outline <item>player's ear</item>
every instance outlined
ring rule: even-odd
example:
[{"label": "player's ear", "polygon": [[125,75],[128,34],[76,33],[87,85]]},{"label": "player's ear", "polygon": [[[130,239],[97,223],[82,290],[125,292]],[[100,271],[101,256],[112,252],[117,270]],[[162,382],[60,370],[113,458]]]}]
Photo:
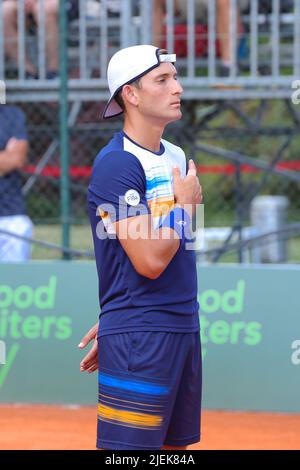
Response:
[{"label": "player's ear", "polygon": [[122,92],[123,100],[133,105],[133,106],[137,106],[138,104],[138,97],[137,90],[134,86],[130,85],[125,85],[123,88]]}]

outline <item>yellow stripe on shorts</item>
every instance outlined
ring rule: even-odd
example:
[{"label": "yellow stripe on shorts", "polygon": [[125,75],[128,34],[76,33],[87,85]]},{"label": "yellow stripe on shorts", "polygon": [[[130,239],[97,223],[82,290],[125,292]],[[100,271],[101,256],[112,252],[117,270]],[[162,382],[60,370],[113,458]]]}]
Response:
[{"label": "yellow stripe on shorts", "polygon": [[159,415],[155,415],[143,413],[121,410],[107,406],[103,404],[98,404],[98,416],[104,420],[110,422],[114,421],[136,427],[151,428],[156,428],[161,426],[163,418]]}]

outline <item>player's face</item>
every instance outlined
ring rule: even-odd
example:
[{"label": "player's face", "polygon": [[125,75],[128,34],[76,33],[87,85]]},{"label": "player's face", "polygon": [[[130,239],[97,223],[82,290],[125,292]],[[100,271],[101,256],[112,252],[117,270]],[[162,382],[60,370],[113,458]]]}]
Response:
[{"label": "player's face", "polygon": [[159,67],[155,68],[141,79],[140,86],[138,90],[139,100],[139,111],[153,122],[157,121],[165,125],[169,123],[180,119],[182,115],[180,100],[183,90],[178,80],[176,68],[170,63],[162,63]]}]

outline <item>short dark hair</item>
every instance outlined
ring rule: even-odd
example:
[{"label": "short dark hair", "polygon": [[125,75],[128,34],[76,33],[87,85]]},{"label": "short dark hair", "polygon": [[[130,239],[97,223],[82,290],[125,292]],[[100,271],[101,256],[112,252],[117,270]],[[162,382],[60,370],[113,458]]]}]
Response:
[{"label": "short dark hair", "polygon": [[[122,92],[123,86],[121,89],[114,98],[118,105],[121,107],[122,111],[125,111],[125,104],[122,96]],[[141,78],[143,77],[141,77],[131,83],[129,84],[139,89],[141,88]],[[158,54],[159,55],[169,54],[167,53],[169,52],[165,49],[159,49]]]}]

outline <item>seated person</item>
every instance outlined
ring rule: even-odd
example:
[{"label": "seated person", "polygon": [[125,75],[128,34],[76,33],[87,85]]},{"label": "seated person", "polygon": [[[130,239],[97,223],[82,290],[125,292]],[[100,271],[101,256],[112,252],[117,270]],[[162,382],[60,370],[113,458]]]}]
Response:
[{"label": "seated person", "polygon": [[[59,5],[59,0],[45,0],[44,4],[45,18],[45,44],[47,68],[46,75],[46,79],[52,79],[58,77],[59,59],[59,27],[58,23]],[[5,50],[6,56],[16,64],[18,63],[18,0],[3,0],[3,11],[5,42]],[[24,0],[25,4],[26,27],[29,28],[31,24],[38,25],[40,21],[39,14],[39,0]],[[68,20],[70,21],[78,17],[79,13],[79,0],[68,0],[66,3]],[[27,78],[37,78],[37,69],[26,56],[25,61],[25,70]]]},{"label": "seated person", "polygon": [[[233,59],[231,56],[230,35],[230,0],[216,0],[216,36],[219,40],[221,63],[219,75],[225,77],[230,75],[230,69]],[[155,46],[162,47],[164,21],[166,10],[166,0],[154,0],[153,21],[153,42]],[[195,12],[196,22],[207,22],[207,14],[208,0],[195,0]],[[174,0],[174,4],[175,16],[179,16],[183,21],[187,21],[187,0]],[[240,9],[246,8],[248,4],[248,0],[238,0],[237,5],[237,32],[238,38],[243,32],[243,27],[240,15]]]},{"label": "seated person", "polygon": [[0,262],[12,262],[25,261],[30,258],[30,243],[24,241],[15,237],[7,235],[3,232],[10,232],[21,236],[32,237],[33,228],[31,220],[26,214],[25,203],[22,193],[22,187],[21,176],[19,171],[26,162],[28,150],[28,141],[26,132],[24,115],[20,109],[16,107],[2,104],[0,107],[0,199],[1,203],[0,208]]}]

